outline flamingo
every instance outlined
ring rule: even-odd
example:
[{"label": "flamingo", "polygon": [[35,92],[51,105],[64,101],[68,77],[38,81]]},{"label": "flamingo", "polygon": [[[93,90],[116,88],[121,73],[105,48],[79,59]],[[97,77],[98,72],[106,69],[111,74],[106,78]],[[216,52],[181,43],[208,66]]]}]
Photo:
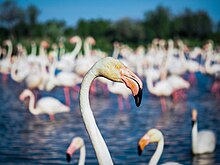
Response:
[{"label": "flamingo", "polygon": [[213,131],[209,130],[198,131],[197,115],[197,111],[198,110],[194,109],[192,111],[192,124],[193,122],[192,129],[192,150],[193,154],[199,154],[210,153],[214,152],[216,145],[216,139],[215,135]]},{"label": "flamingo", "polygon": [[83,76],[87,73],[89,69],[94,63],[94,58],[92,58],[91,54],[92,50],[91,50],[92,45],[95,45],[95,39],[91,37],[87,37],[84,42],[84,48],[85,56],[80,56],[80,57],[76,59],[75,72],[79,75]]},{"label": "flamingo", "polygon": [[28,75],[29,74],[31,69],[30,65],[27,60],[27,59],[23,57],[20,57],[12,64],[11,69],[11,77],[14,81],[18,82],[22,82]]},{"label": "flamingo", "polygon": [[151,93],[157,96],[170,96],[173,92],[174,91],[173,88],[170,83],[166,80],[162,80],[158,81],[154,86],[153,83],[152,76],[153,78],[153,76],[151,72],[148,72],[146,80],[147,81],[147,85],[148,89],[150,92]]},{"label": "flamingo", "polygon": [[7,46],[8,48],[7,52],[6,57],[1,60],[0,63],[0,73],[4,74],[3,75],[3,79],[5,83],[6,82],[9,72],[10,74],[11,64],[11,58],[13,50],[13,46],[11,40],[5,40],[3,44]]},{"label": "flamingo", "polygon": [[55,76],[55,69],[56,69],[54,65],[56,64],[54,62],[50,67],[50,76],[46,85],[46,89],[47,91],[51,91],[55,86],[62,86],[64,87],[64,91],[66,103],[68,105],[70,105],[70,98],[69,89],[71,86],[74,90],[79,91],[78,87],[77,89],[77,84],[81,83],[82,79],[82,78],[75,73],[73,72],[62,71],[60,72]]},{"label": "flamingo", "polygon": [[19,97],[21,101],[28,97],[30,98],[29,105],[29,111],[34,115],[47,114],[49,115],[51,120],[54,120],[54,114],[59,113],[65,112],[69,112],[70,110],[70,108],[62,103],[57,99],[52,97],[44,97],[38,100],[36,104],[36,107],[34,107],[36,100],[35,100],[33,92],[28,89],[25,89],[20,95]]},{"label": "flamingo", "polygon": [[182,76],[176,75],[172,75],[168,76],[166,80],[168,81],[174,90],[172,94],[174,101],[178,101],[180,97],[181,98],[185,98],[186,96],[183,90],[186,89],[188,89],[190,87],[190,83],[181,77]]},{"label": "flamingo", "polygon": [[78,165],[84,165],[85,163],[86,152],[86,148],[84,142],[84,140],[80,137],[77,137],[73,138],[71,143],[66,151],[66,158],[67,162],[70,162],[71,160],[71,158],[73,154],[76,150],[80,149],[80,156],[79,160]]},{"label": "flamingo", "polygon": [[151,93],[155,95],[160,97],[161,107],[162,105],[162,111],[166,111],[166,101],[164,97],[168,97],[171,96],[174,91],[174,89],[171,85],[170,82],[165,79],[166,80],[162,80],[158,81],[154,86],[153,83],[152,76],[153,76],[151,72],[148,72],[146,80],[147,82],[147,87],[150,92]]},{"label": "flamingo", "polygon": [[90,106],[89,99],[89,89],[93,80],[97,77],[101,76],[116,82],[120,82],[125,84],[128,88],[130,88],[135,99],[136,106],[140,106],[142,95],[142,90],[143,86],[141,80],[129,69],[118,60],[115,59],[111,57],[105,57],[96,62],[84,77],[84,78],[81,85],[80,94],[80,109],[85,126],[90,138],[94,148],[99,164],[103,165],[104,164],[113,164],[113,162],[106,144],[99,130],[97,125],[92,111]]},{"label": "flamingo", "polygon": [[36,57],[37,53],[37,46],[35,42],[33,40],[31,43],[31,52],[28,56],[27,54],[27,59],[29,63],[35,63],[37,59],[37,55]]},{"label": "flamingo", "polygon": [[214,55],[212,51],[213,50],[211,50],[207,52],[207,58],[205,64],[205,68],[207,73],[211,75],[218,75],[220,72],[220,64],[216,63],[211,65],[211,63],[214,59]]},{"label": "flamingo", "polygon": [[[138,145],[138,154],[141,155],[145,147],[146,146],[150,143],[158,143],[157,148],[154,154],[151,158],[148,164],[151,165],[157,165],[162,154],[164,146],[164,137],[161,131],[153,128],[154,129],[151,129],[139,140]],[[161,165],[180,165],[179,163],[175,162],[166,162]]]},{"label": "flamingo", "polygon": [[76,57],[80,52],[82,45],[82,41],[80,37],[78,36],[74,36],[70,38],[69,41],[72,44],[76,44],[73,50],[69,53],[63,54],[61,57],[60,61],[58,61],[57,66],[57,68],[64,71],[68,71],[70,72],[74,70],[75,64],[75,59]]}]

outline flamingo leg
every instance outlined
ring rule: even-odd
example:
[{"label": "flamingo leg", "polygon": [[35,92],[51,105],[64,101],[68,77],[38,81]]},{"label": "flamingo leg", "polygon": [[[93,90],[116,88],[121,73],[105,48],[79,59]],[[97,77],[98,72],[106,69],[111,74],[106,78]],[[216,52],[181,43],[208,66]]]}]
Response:
[{"label": "flamingo leg", "polygon": [[8,75],[6,74],[2,74],[2,79],[4,84],[6,84],[8,80]]},{"label": "flamingo leg", "polygon": [[104,94],[107,98],[109,95],[109,91],[106,84],[105,86],[104,84]]},{"label": "flamingo leg", "polygon": [[54,121],[55,119],[54,115],[52,114],[49,115],[51,121]]},{"label": "flamingo leg", "polygon": [[220,99],[220,82],[219,81],[215,81],[212,86],[211,88],[211,92],[214,94],[217,99]]},{"label": "flamingo leg", "polygon": [[165,98],[163,97],[161,97],[160,100],[161,104],[162,112],[166,112],[167,111],[167,107]]},{"label": "flamingo leg", "polygon": [[121,95],[118,95],[118,106],[120,111],[124,110],[123,109],[123,100]]},{"label": "flamingo leg", "polygon": [[96,89],[96,81],[94,81],[91,86],[91,94],[94,95],[95,95]]},{"label": "flamingo leg", "polygon": [[125,98],[126,107],[129,111],[131,108],[130,103],[128,98]]},{"label": "flamingo leg", "polygon": [[64,87],[64,93],[65,97],[66,105],[70,106],[70,94],[69,87]]},{"label": "flamingo leg", "polygon": [[106,84],[100,83],[101,87],[102,88],[104,92],[104,96],[107,97],[109,94],[109,92]]},{"label": "flamingo leg", "polygon": [[179,94],[181,99],[184,100],[186,99],[186,95],[183,89],[180,89],[180,94]]},{"label": "flamingo leg", "polygon": [[73,91],[73,95],[72,95],[74,99],[77,99],[78,93],[79,95],[80,88],[76,85],[72,87]]},{"label": "flamingo leg", "polygon": [[194,85],[195,84],[197,83],[197,80],[194,72],[190,72],[189,75],[189,80],[190,84]]}]

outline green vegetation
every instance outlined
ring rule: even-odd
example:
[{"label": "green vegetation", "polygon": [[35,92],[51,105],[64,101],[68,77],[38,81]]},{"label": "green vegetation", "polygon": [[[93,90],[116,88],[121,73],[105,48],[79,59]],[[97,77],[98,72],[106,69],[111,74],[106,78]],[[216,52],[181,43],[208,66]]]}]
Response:
[{"label": "green vegetation", "polygon": [[57,42],[62,38],[67,39],[74,35],[78,35],[84,38],[88,36],[93,36],[97,41],[96,47],[108,51],[112,49],[112,43],[115,41],[123,42],[132,46],[136,46],[143,43],[145,45],[152,41],[154,37],[167,39],[172,38],[183,38],[191,47],[196,45],[201,46],[206,40],[211,39],[218,44],[220,43],[220,22],[214,23],[206,11],[198,11],[194,12],[187,8],[182,14],[175,15],[167,8],[159,5],[155,10],[144,13],[144,20],[135,20],[128,18],[124,18],[114,22],[102,19],[86,20],[80,19],[75,27],[71,27],[66,25],[65,21],[61,20],[49,20],[43,23],[39,22],[38,18],[40,14],[40,10],[35,6],[31,5],[25,9],[18,6],[15,0],[4,0],[0,5],[0,42],[5,39],[9,38],[16,42],[21,42],[28,46],[31,40],[39,41],[46,38],[50,43]]}]

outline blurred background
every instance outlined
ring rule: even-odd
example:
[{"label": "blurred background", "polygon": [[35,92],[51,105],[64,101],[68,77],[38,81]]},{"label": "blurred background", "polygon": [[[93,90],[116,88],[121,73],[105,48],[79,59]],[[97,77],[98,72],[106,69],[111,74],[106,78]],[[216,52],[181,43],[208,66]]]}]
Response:
[{"label": "blurred background", "polygon": [[133,47],[151,42],[153,38],[174,39],[182,38],[189,46],[202,46],[207,39],[213,40],[216,44],[220,44],[220,12],[219,10],[220,2],[216,0],[209,1],[205,0],[184,1],[182,2],[169,0],[165,1],[160,0],[150,1],[141,0],[137,2],[131,0],[127,1],[123,0],[117,1],[106,1],[96,0],[91,2],[83,0],[71,1],[72,0],[63,1],[59,0],[53,1],[52,0],[46,1],[41,0],[37,1],[31,0],[5,0],[7,1],[0,0],[0,41],[9,38],[16,42],[20,42],[28,46],[29,41],[33,40],[38,41],[45,39],[51,43],[56,42],[62,37],[67,38],[74,35],[78,35],[84,38],[88,36],[94,37],[97,41],[95,46],[105,51],[112,51],[112,43],[115,41],[124,42]]},{"label": "blurred background", "polygon": [[[98,164],[97,157],[82,120],[79,103],[79,92],[82,80],[84,76],[98,59],[108,56],[112,56],[120,60],[138,76],[143,83],[143,97],[141,107],[136,107],[131,92],[124,84],[111,82],[104,79],[96,79],[90,87],[90,103],[98,126],[105,140],[115,164],[146,164],[151,158],[156,149],[156,144],[147,146],[141,157],[138,155],[137,144],[141,137],[151,128],[156,128],[162,131],[165,140],[164,145],[164,151],[158,164],[168,161],[176,161],[185,165],[220,165],[220,159],[220,55],[220,0],[214,0],[90,0],[0,0],[0,158],[0,164],[67,164],[66,157],[66,150],[74,137],[79,136],[84,139],[86,148],[86,164]],[[205,133],[203,140],[216,138],[216,141],[212,140],[210,145],[216,147],[207,154],[192,154],[193,146],[200,138],[194,138],[197,134],[197,130],[207,129],[212,131],[210,136]],[[77,163],[81,152],[76,151],[70,163]],[[192,119],[192,109],[197,109],[198,115]],[[201,142],[201,148],[209,148],[208,144]]]}]

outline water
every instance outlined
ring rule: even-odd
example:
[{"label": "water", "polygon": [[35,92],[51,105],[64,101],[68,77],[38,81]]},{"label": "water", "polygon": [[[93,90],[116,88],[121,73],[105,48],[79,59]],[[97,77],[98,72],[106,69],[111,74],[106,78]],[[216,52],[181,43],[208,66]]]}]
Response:
[{"label": "water", "polygon": [[[144,83],[143,100],[141,106],[137,108],[132,97],[129,98],[131,103],[131,110],[118,111],[117,96],[113,94],[103,97],[103,93],[99,92],[96,96],[91,96],[91,105],[98,125],[111,153],[111,155],[115,164],[146,164],[149,160],[156,148],[156,144],[149,145],[144,151],[141,157],[137,155],[137,141],[145,134],[147,130],[154,127],[159,129],[164,133],[165,139],[165,144],[164,151],[160,160],[159,164],[168,161],[175,161],[187,165],[216,165],[220,164],[220,148],[219,144],[220,136],[220,102],[210,92],[211,78],[205,75],[197,74],[198,82],[187,91],[187,100],[173,106],[170,99],[166,99],[167,107],[166,111],[162,111],[159,97],[152,96],[148,91]],[[86,164],[98,164],[93,148],[84,127],[79,109],[79,102],[77,98],[71,102],[71,113],[56,114],[55,121],[51,122],[47,115],[34,116],[29,113],[24,103],[20,102],[18,97],[24,88],[24,85],[15,83],[9,78],[8,84],[0,84],[0,164],[66,164],[65,152],[73,137],[80,136],[84,138],[87,151]],[[191,151],[191,108],[198,108],[198,115],[199,129],[211,129],[217,134],[217,145],[214,153],[197,156],[192,156]],[[54,96],[64,102],[63,88],[57,88],[49,93],[40,91],[39,97],[50,95]],[[73,157],[71,164],[78,162],[79,151]],[[0,81],[2,82],[1,76]]]}]

